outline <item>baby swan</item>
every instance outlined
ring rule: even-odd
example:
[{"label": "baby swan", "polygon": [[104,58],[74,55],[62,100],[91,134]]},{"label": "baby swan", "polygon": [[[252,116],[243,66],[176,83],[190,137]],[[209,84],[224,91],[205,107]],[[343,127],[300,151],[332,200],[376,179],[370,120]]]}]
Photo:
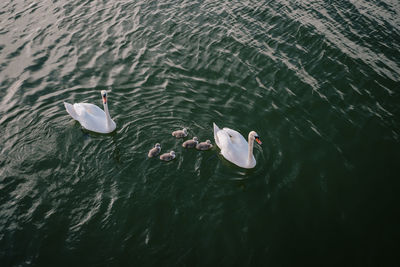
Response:
[{"label": "baby swan", "polygon": [[193,139],[192,140],[188,140],[183,143],[182,146],[182,147],[187,148],[192,148],[196,147],[196,146],[198,143],[198,139],[197,137],[193,137]]},{"label": "baby swan", "polygon": [[177,138],[182,138],[187,136],[188,134],[187,130],[188,129],[184,128],[181,130],[177,130],[173,132],[172,131],[172,136],[175,136]]},{"label": "baby swan", "polygon": [[157,142],[153,148],[149,150],[148,155],[149,158],[157,156],[160,153],[161,149],[161,145],[158,143]]},{"label": "baby swan", "polygon": [[196,149],[201,150],[208,150],[212,148],[214,146],[212,145],[210,140],[206,140],[205,142],[200,142],[202,143],[197,144]]},{"label": "baby swan", "polygon": [[168,152],[170,153],[165,153],[160,156],[160,160],[167,161],[173,160],[176,156],[175,152],[173,151]]}]

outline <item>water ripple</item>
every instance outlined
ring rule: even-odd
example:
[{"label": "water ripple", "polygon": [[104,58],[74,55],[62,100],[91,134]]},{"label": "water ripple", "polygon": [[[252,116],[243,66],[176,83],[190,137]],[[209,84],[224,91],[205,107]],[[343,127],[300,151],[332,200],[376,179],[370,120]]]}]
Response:
[{"label": "water ripple", "polygon": [[[9,265],[48,264],[55,256],[61,259],[82,258],[81,264],[140,265],[174,263],[209,265],[256,265],[267,262],[291,265],[270,255],[279,255],[276,240],[286,241],[284,233],[289,232],[297,237],[306,232],[302,225],[315,225],[315,232],[329,230],[318,228],[324,222],[308,220],[316,217],[338,222],[337,229],[354,229],[353,225],[343,225],[342,219],[335,217],[338,209],[353,214],[352,209],[340,203],[360,203],[365,195],[359,188],[375,187],[366,174],[388,177],[379,172],[380,164],[393,173],[392,162],[398,155],[400,129],[399,114],[400,49],[399,4],[394,1],[333,1],[327,6],[325,2],[259,1],[71,1],[3,1],[0,6],[0,258]],[[239,169],[224,159],[217,148],[202,152],[181,148],[182,141],[171,136],[173,130],[187,127],[190,138],[197,136],[200,140],[213,139],[212,122],[238,130],[245,135],[251,130],[259,132],[264,144],[255,148],[256,168],[252,170]],[[109,90],[109,112],[118,125],[113,134],[101,135],[86,131],[66,113],[62,102],[87,102],[102,106],[100,90]],[[175,150],[178,158],[169,163],[147,158],[147,152],[157,141],[161,143],[163,152]],[[295,223],[295,231],[287,231],[289,215]],[[372,160],[375,154],[384,160]],[[344,194],[349,191],[357,200]]]}]

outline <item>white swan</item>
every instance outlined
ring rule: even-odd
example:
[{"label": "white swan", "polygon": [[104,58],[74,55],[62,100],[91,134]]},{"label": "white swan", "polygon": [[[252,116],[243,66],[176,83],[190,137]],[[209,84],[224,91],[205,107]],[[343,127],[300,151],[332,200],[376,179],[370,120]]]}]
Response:
[{"label": "white swan", "polygon": [[93,104],[85,103],[79,103],[71,104],[64,102],[65,107],[70,116],[74,119],[80,122],[81,125],[86,129],[94,132],[103,133],[109,133],[115,130],[116,126],[115,122],[111,118],[108,110],[107,99],[107,92],[102,89],[101,93],[103,101],[104,111],[97,106]]},{"label": "white swan", "polygon": [[255,167],[256,163],[253,153],[254,139],[260,144],[262,144],[257,133],[255,131],[251,131],[248,136],[248,143],[245,139],[240,133],[234,130],[227,128],[219,129],[217,125],[213,122],[214,134],[214,138],[217,145],[219,147],[224,158],[231,162],[240,167],[249,169]]}]

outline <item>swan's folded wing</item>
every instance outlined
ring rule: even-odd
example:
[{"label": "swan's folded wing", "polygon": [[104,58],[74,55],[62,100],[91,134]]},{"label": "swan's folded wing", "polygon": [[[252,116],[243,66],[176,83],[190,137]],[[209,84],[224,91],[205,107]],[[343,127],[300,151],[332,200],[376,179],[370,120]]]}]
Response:
[{"label": "swan's folded wing", "polygon": [[81,103],[75,103],[73,106],[77,115],[80,117],[85,115],[86,111],[86,110],[83,104]]},{"label": "swan's folded wing", "polygon": [[75,110],[73,105],[66,102],[64,102],[64,105],[68,113],[73,119],[78,120],[78,115]]},{"label": "swan's folded wing", "polygon": [[221,144],[221,153],[224,157],[224,158],[233,163],[239,166],[244,166],[246,161],[246,154],[247,156],[246,150],[244,151],[241,150],[241,146],[236,145],[231,142],[231,138],[229,134],[225,131],[223,130],[218,132],[218,136]]},{"label": "swan's folded wing", "polygon": [[225,148],[227,148],[232,145],[229,135],[224,131],[218,131],[216,134],[217,138],[219,141],[219,146],[222,151]]},{"label": "swan's folded wing", "polygon": [[100,118],[105,117],[105,115],[104,111],[97,106],[93,104],[87,103],[76,103],[78,104],[74,104],[75,110],[79,109],[80,114],[82,114],[82,115],[86,113],[92,116]]},{"label": "swan's folded wing", "polygon": [[86,103],[77,103],[73,105],[76,112],[79,116],[78,120],[83,127],[89,130],[99,132],[103,132],[103,130],[102,129],[106,122],[105,119],[105,115],[104,111],[103,111],[95,105],[90,104]]},{"label": "swan's folded wing", "polygon": [[220,130],[216,124],[214,123],[213,122],[213,127],[214,139],[218,147],[220,147],[219,142],[218,135],[217,137],[217,132],[221,131]]},{"label": "swan's folded wing", "polygon": [[242,135],[238,132],[232,129],[224,127],[223,130],[224,131],[228,133],[232,142],[232,143],[237,144],[241,144],[246,141]]}]

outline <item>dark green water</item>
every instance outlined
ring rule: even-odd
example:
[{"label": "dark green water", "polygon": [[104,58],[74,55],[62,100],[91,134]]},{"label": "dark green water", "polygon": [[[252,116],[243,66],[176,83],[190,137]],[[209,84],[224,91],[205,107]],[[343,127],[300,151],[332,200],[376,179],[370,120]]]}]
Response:
[{"label": "dark green water", "polygon": [[[327,266],[393,266],[398,264],[399,239],[400,83],[400,7],[398,0],[308,1],[36,1],[4,0],[0,7],[0,266]],[[264,144],[255,148],[256,167],[251,170],[239,169],[222,158],[217,148],[204,152],[182,149],[180,140],[173,139],[170,132],[182,127],[188,127],[190,137],[213,140],[212,122],[220,126],[233,128],[245,135],[252,130],[257,131]],[[100,92],[108,89],[110,113],[118,125],[116,131],[108,136],[85,132],[65,111],[63,101],[101,104]],[[161,142],[164,152],[174,148],[178,157],[169,163],[147,158],[147,152],[157,142]]]}]

